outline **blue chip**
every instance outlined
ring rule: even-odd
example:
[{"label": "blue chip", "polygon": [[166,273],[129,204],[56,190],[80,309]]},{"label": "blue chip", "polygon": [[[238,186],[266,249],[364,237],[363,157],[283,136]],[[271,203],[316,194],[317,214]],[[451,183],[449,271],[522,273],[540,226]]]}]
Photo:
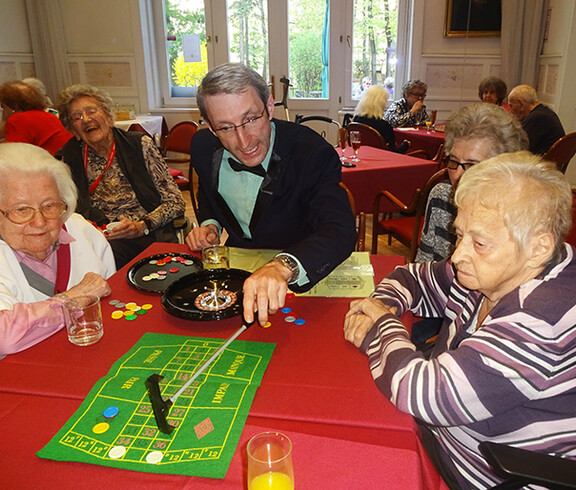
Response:
[{"label": "blue chip", "polygon": [[306,323],[304,319],[296,319],[294,322],[295,325],[302,325]]},{"label": "blue chip", "polygon": [[114,418],[119,412],[119,408],[116,406],[110,406],[103,411],[103,414],[105,418]]},{"label": "blue chip", "polygon": [[288,307],[285,307],[281,309],[281,312],[284,313],[289,313],[293,310],[292,309]]}]

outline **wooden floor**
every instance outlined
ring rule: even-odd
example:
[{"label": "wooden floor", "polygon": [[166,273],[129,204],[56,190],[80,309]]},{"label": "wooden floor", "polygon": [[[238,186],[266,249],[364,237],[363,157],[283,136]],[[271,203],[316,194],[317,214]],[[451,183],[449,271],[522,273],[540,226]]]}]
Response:
[{"label": "wooden floor", "polygon": [[[380,236],[379,239],[378,250],[378,254],[383,255],[401,255],[408,258],[409,252],[409,248],[392,238],[392,243],[389,247],[387,236]],[[367,215],[365,246],[366,251],[370,251],[372,236],[372,214]],[[197,222],[195,217],[190,198],[190,193],[186,191],[182,193],[186,202],[186,215],[191,222]]]}]

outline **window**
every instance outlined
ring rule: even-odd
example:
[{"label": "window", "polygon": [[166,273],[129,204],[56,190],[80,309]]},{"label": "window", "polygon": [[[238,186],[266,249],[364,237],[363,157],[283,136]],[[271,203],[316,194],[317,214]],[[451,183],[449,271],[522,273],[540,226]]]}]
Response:
[{"label": "window", "polygon": [[394,79],[396,67],[396,34],[399,8],[407,12],[408,0],[152,0],[153,7],[149,13],[154,33],[155,56],[150,55],[151,65],[159,67],[148,71],[154,79],[158,101],[151,106],[178,107],[193,107],[197,84],[210,68],[229,61],[244,63],[257,70],[270,84],[276,101],[282,97],[280,78],[290,78],[289,106],[292,120],[296,112],[322,114],[338,119],[338,111],[344,106],[353,105],[360,95],[362,79],[367,78],[373,83],[384,85],[386,79]]}]

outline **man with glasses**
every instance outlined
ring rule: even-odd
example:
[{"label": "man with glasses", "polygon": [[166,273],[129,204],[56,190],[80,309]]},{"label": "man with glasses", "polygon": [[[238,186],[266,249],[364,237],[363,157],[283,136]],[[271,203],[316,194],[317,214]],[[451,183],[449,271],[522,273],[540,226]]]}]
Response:
[{"label": "man with glasses", "polygon": [[253,312],[258,311],[258,322],[266,324],[269,313],[274,313],[283,305],[288,286],[295,292],[306,291],[328,274],[353,252],[356,236],[354,218],[345,192],[339,185],[341,178],[341,165],[336,152],[322,137],[307,127],[274,118],[274,101],[263,78],[253,70],[240,64],[225,64],[207,73],[198,90],[197,103],[209,129],[199,131],[191,142],[191,162],[199,177],[198,201],[200,226],[193,228],[185,241],[193,251],[219,243],[223,228],[229,234],[227,245],[246,248],[278,249],[283,251],[276,258],[256,271],[244,284],[244,316],[247,321],[253,320]]},{"label": "man with glasses", "polygon": [[388,121],[393,128],[400,127],[407,127],[424,125],[429,119],[424,103],[427,93],[427,84],[420,80],[415,79],[407,82],[403,87],[403,97],[393,102],[386,111],[383,117],[384,120]]}]

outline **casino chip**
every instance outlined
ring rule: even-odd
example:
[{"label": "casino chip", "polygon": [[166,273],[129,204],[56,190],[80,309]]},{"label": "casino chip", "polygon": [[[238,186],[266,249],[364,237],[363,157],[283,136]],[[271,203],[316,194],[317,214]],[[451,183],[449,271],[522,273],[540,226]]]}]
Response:
[{"label": "casino chip", "polygon": [[151,464],[156,464],[160,462],[163,458],[163,453],[160,451],[151,451],[146,457],[146,461]]},{"label": "casino chip", "polygon": [[119,412],[119,408],[116,406],[108,406],[103,412],[104,417],[107,418],[114,418]]},{"label": "casino chip", "polygon": [[111,448],[108,454],[108,456],[112,459],[118,459],[122,457],[126,452],[126,447],[124,446],[116,446],[112,448]]},{"label": "casino chip", "polygon": [[107,431],[110,427],[110,425],[109,424],[105,422],[102,422],[95,425],[92,430],[95,434],[101,434]]}]

